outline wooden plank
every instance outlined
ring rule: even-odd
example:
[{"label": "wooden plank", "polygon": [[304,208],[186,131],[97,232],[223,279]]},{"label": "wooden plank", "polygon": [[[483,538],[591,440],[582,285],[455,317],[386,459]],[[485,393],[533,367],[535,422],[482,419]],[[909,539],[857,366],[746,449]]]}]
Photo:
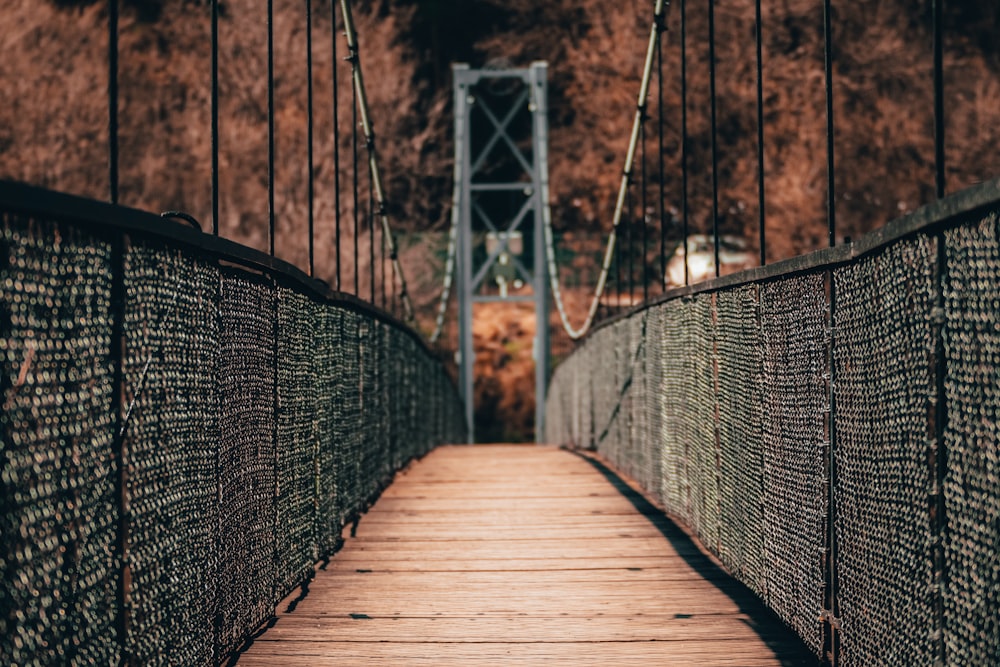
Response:
[{"label": "wooden plank", "polygon": [[240,665],[476,665],[517,664],[592,665],[649,663],[659,665],[773,665],[816,664],[797,639],[679,529],[659,514],[639,513],[633,501],[586,460],[559,449],[529,446],[441,447],[403,472],[359,524],[341,552],[321,568],[303,596],[297,591],[279,605],[276,621],[238,659]]},{"label": "wooden plank", "polygon": [[[687,640],[674,642],[544,642],[458,643],[436,642],[409,643],[383,642],[257,642],[263,650],[247,652],[238,664],[247,666],[318,667],[346,665],[431,665],[445,667],[451,665],[601,665],[633,665],[648,664],[660,666],[721,666],[744,667],[817,664],[800,657],[776,658],[776,651],[766,647],[762,651],[742,640],[720,641],[716,640],[696,641]],[[783,653],[789,653],[784,644],[774,648]]]}]

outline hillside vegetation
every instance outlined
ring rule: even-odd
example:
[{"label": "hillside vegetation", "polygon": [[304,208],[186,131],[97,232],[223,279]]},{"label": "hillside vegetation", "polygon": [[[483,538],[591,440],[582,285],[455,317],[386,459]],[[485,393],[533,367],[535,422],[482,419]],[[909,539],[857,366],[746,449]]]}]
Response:
[{"label": "hillside vegetation", "polygon": [[[449,223],[452,172],[451,63],[549,63],[551,205],[556,231],[591,237],[607,231],[623,163],[652,13],[652,2],[579,0],[371,0],[354,3],[363,63],[394,222],[402,231],[445,231]],[[934,199],[930,2],[925,0],[860,0],[833,4],[837,235],[854,237]],[[0,0],[0,47],[7,56],[0,72],[0,176],[98,198],[107,197],[106,3],[87,0]],[[180,209],[211,226],[209,3],[204,0],[124,0],[120,25],[121,203],[150,210]],[[763,42],[768,260],[772,261],[823,246],[826,241],[826,133],[821,2],[817,0],[764,0]],[[267,160],[266,31],[263,0],[223,0],[220,28],[221,234],[261,249],[267,248]],[[948,190],[952,192],[1000,173],[1000,49],[1000,6],[991,0],[946,2],[945,91]],[[727,233],[744,236],[753,250],[757,237],[757,124],[753,2],[716,3],[720,226]],[[301,266],[306,264],[306,72],[304,0],[275,0],[276,254]],[[531,430],[530,344],[523,343],[535,326],[520,311],[498,308],[484,314],[481,335],[484,403],[498,437],[514,438]],[[316,261],[318,277],[334,283],[334,200],[333,65],[330,0],[313,0]],[[689,222],[692,231],[711,229],[711,202],[707,3],[687,3]],[[665,233],[675,243],[680,231],[680,2],[669,9],[664,58]],[[427,245],[414,245],[404,256],[423,328],[430,329],[440,278],[440,256],[430,261]],[[351,94],[344,40],[336,35],[341,184],[349,189],[352,177]],[[344,240],[340,259],[345,276],[352,276],[353,200],[348,193],[340,199]],[[661,110],[651,105],[649,174],[656,173],[656,125]],[[587,294],[569,294],[574,320],[580,321]],[[565,354],[569,341],[555,337],[555,352]],[[368,204],[362,173],[360,208]],[[361,292],[367,294],[365,265],[361,267]]]}]

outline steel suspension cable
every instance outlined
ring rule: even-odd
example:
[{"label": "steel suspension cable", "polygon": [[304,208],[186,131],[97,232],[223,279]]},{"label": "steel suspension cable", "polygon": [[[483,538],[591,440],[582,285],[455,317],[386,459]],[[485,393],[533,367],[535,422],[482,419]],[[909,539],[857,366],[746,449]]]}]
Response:
[{"label": "steel suspension cable", "polygon": [[[443,330],[446,312],[454,277],[456,255],[457,249],[457,232],[459,211],[457,203],[453,201],[451,226],[449,232],[448,246],[444,280],[438,308],[434,330],[428,340],[432,343],[437,341]],[[455,167],[456,172],[461,170],[461,160],[456,160]],[[461,179],[459,174],[456,178]],[[455,198],[457,199],[457,188]]]},{"label": "steel suspension cable", "polygon": [[[456,260],[457,244],[457,234],[460,218],[460,189],[463,177],[462,160],[456,158],[454,162],[453,175],[453,189],[452,206],[445,273],[443,280],[443,286],[439,302],[434,329],[428,340],[432,343],[437,341],[443,330],[445,317],[454,277]],[[464,150],[463,142],[465,134],[464,126],[465,120],[462,114],[455,114],[455,155],[462,155]],[[547,172],[543,177],[543,201],[547,201]],[[547,206],[542,208],[547,212]],[[545,165],[544,160],[539,163]]]},{"label": "steel suspension cable", "polygon": [[[543,207],[545,243],[550,284],[563,327],[571,339],[577,340],[584,336],[592,325],[606,288],[612,261],[616,251],[618,231],[621,222],[639,140],[639,134],[648,96],[656,50],[660,37],[660,26],[663,22],[668,4],[665,0],[656,0],[654,16],[646,54],[641,85],[622,178],[618,193],[612,224],[597,285],[585,319],[580,327],[574,328],[568,318],[560,289],[554,251],[551,215],[547,206]],[[548,174],[543,172],[543,201],[548,201]]]},{"label": "steel suspension cable", "polygon": [[369,115],[369,109],[362,71],[358,56],[357,37],[354,26],[349,0],[341,0],[341,8],[344,21],[345,36],[354,61],[352,70],[353,88],[357,101],[354,112],[360,113],[362,127],[369,150],[368,157],[375,207],[382,231],[385,236],[395,278],[399,281],[400,290],[399,297],[403,306],[405,321],[412,324],[414,320],[414,311],[407,289],[407,285],[398,254],[398,247],[388,219],[388,210],[381,173],[378,163],[375,137]]}]

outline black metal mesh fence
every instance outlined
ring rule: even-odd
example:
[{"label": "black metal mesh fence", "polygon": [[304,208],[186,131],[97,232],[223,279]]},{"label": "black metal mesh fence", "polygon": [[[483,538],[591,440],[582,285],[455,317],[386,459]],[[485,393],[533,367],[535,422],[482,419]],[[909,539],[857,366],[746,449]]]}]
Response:
[{"label": "black metal mesh fence", "polygon": [[[4,550],[0,563],[0,664],[212,664],[223,658],[271,616],[279,599],[311,574],[315,561],[336,551],[345,519],[360,511],[400,465],[442,443],[464,440],[462,412],[454,387],[438,362],[407,333],[353,306],[318,299],[281,274],[261,276],[165,241],[108,231],[108,240],[75,226],[4,213],[0,230],[0,353],[3,411],[0,426],[0,522]],[[115,388],[120,358],[121,390]]]},{"label": "black metal mesh fence", "polygon": [[[587,396],[569,383],[583,383],[592,394],[597,449],[617,467],[632,474],[672,514],[688,524],[737,577],[758,593],[821,658],[839,665],[996,664],[1000,661],[1000,274],[1000,218],[992,213],[938,221],[944,232],[915,230],[833,268],[822,267],[668,300],[598,329],[556,370],[548,401],[551,414],[571,414]],[[632,409],[631,442],[623,443],[612,424],[624,400]],[[614,361],[641,349],[638,380],[624,389],[628,376]],[[571,442],[568,419],[549,419],[546,439],[558,443]],[[660,470],[647,477],[642,456],[659,456]]]},{"label": "black metal mesh fence", "polygon": [[984,218],[946,232],[944,242],[946,261],[944,295],[946,371],[943,384],[947,418],[943,444],[946,452],[943,485],[946,513],[944,623],[946,659],[953,664],[1000,664],[1000,464],[1000,277],[1000,217],[995,211]]},{"label": "black metal mesh fence", "polygon": [[764,535],[765,589],[767,603],[795,630],[817,654],[821,651],[821,616],[823,601],[827,503],[825,419],[828,413],[827,374],[828,329],[824,276],[814,274],[763,284],[760,291],[761,335],[763,354],[763,491],[762,502]]},{"label": "black metal mesh fence", "polygon": [[277,345],[277,303],[274,283],[269,279],[231,270],[223,270],[220,310],[219,364],[221,441],[219,455],[219,532],[216,546],[220,554],[240,554],[238,558],[220,559],[217,583],[219,602],[219,637],[222,653],[227,653],[241,645],[246,629],[257,627],[271,615],[276,601],[276,459]]},{"label": "black metal mesh fence", "polygon": [[[932,594],[933,578],[929,492],[933,471],[928,462],[928,410],[934,394],[934,347],[931,314],[934,307],[936,244],[934,239],[924,237],[894,246],[885,252],[834,272],[836,293],[835,392],[836,406],[835,503],[837,598],[843,631],[839,645],[843,665],[910,665],[934,663],[933,625],[926,622],[935,616]],[[896,636],[898,626],[910,627],[908,641],[900,642]]]},{"label": "black metal mesh fence", "polygon": [[720,463],[720,509],[721,513],[719,555],[724,564],[753,590],[761,596],[765,591],[765,564],[763,510],[764,483],[763,468],[763,408],[764,352],[761,336],[759,300],[759,288],[754,284],[718,294],[716,299],[718,380]]},{"label": "black metal mesh fence", "polygon": [[308,575],[318,557],[315,514],[318,501],[315,485],[315,467],[318,455],[318,423],[320,411],[317,401],[318,380],[313,350],[317,339],[316,325],[321,307],[317,302],[286,287],[279,287],[277,294],[277,407],[276,470],[276,589],[279,597],[285,595]]},{"label": "black metal mesh fence", "polygon": [[119,661],[116,545],[119,514],[116,496],[117,470],[112,452],[114,422],[112,417],[113,371],[109,353],[111,344],[112,248],[109,243],[77,229],[36,219],[4,214],[0,228],[0,312],[3,409],[0,418],[0,497],[3,556],[0,560],[0,665],[115,663]]},{"label": "black metal mesh fence", "polygon": [[214,651],[214,599],[219,554],[215,542],[219,519],[218,478],[219,406],[218,367],[220,279],[218,269],[206,260],[139,242],[125,253],[125,401],[132,411],[127,411],[125,450],[127,495],[129,499],[128,556],[131,578],[127,652],[140,664],[154,664],[161,659],[164,646],[171,646],[170,661],[193,664]]}]

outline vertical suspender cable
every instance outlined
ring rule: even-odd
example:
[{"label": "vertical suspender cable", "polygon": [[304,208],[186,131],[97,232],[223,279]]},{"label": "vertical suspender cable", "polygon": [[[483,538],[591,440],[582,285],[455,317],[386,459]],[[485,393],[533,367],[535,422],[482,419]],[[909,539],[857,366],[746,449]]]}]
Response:
[{"label": "vertical suspender cable", "polygon": [[681,160],[682,182],[682,225],[684,276],[684,286],[690,283],[689,272],[688,241],[689,227],[687,150],[688,146],[687,123],[687,84],[686,75],[687,69],[686,46],[686,17],[685,0],[681,0],[680,4],[681,58]]},{"label": "vertical suspender cable", "polygon": [[306,21],[307,79],[307,143],[308,181],[307,185],[308,217],[308,261],[310,278],[315,276],[314,247],[314,164],[313,141],[313,91],[312,68],[312,0],[306,0]]},{"label": "vertical suspender cable", "polygon": [[665,24],[661,17],[658,29],[660,37],[657,41],[657,76],[658,98],[658,161],[660,238],[659,261],[659,271],[662,292],[666,290],[666,247],[665,238],[666,234],[665,201],[664,146],[664,105],[663,82],[663,51],[662,46]]},{"label": "vertical suspender cable", "polygon": [[658,27],[667,6],[665,0],[657,0],[654,9],[654,21],[652,25],[644,63],[642,80],[625,163],[625,167],[617,196],[611,231],[604,253],[604,257],[594,296],[590,304],[585,321],[579,328],[574,328],[569,322],[560,294],[558,279],[558,273],[555,269],[555,263],[551,225],[544,226],[547,261],[550,268],[548,272],[551,287],[562,324],[568,335],[575,340],[581,338],[591,326],[606,290],[611,264],[619,249],[617,238],[631,179],[631,174],[638,145],[644,107],[648,96],[659,33]]},{"label": "vertical suspender cable", "polygon": [[[623,243],[616,243],[615,254],[615,281],[616,295],[615,306],[620,310],[622,303],[621,270],[623,258],[622,249]],[[619,225],[621,224],[621,220],[619,218]]]},{"label": "vertical suspender cable", "polygon": [[824,0],[824,57],[827,125],[827,206],[829,242],[830,248],[836,245],[835,191],[834,136],[833,90],[832,83],[832,40],[831,17],[831,0]]},{"label": "vertical suspender cable", "polygon": [[628,216],[626,220],[627,245],[626,249],[627,259],[627,290],[628,300],[627,305],[631,306],[634,299],[634,274],[635,252],[635,229],[633,193],[633,189],[630,182],[630,186],[627,192],[627,203],[626,208],[628,212]]},{"label": "vertical suspender cable", "polygon": [[217,236],[220,230],[219,219],[219,105],[218,36],[219,0],[212,0],[211,7],[211,136],[212,206],[213,234]]},{"label": "vertical suspender cable", "polygon": [[[358,103],[356,86],[352,85],[352,150],[353,172],[353,255],[354,277],[354,294],[359,297],[359,240],[360,220],[358,156],[358,117],[357,109]],[[352,67],[352,81],[355,80],[358,67],[358,55],[357,46],[350,47],[350,59]]]},{"label": "vertical suspender cable", "polygon": [[647,224],[647,180],[648,176],[646,165],[647,152],[646,145],[646,118],[644,113],[643,123],[641,127],[641,162],[640,221],[641,237],[640,274],[642,285],[643,301],[645,302],[648,298],[647,263],[647,247],[648,243]]},{"label": "vertical suspender cable", "polygon": [[[112,241],[111,319],[111,342],[108,353],[113,375],[110,402],[114,426],[112,446],[115,473],[116,527],[116,539],[112,550],[117,572],[115,586],[116,610],[115,631],[123,654],[120,659],[127,664],[128,604],[130,575],[128,571],[128,533],[125,461],[125,446],[121,426],[123,422],[122,412],[124,383],[123,374],[123,361],[124,337],[123,333],[125,294],[123,271],[125,237],[123,233],[117,233]],[[108,155],[109,199],[112,204],[118,204],[119,194],[118,97],[118,51],[119,45],[118,0],[108,0]],[[70,661],[75,657],[70,653]]]},{"label": "vertical suspender cable", "polygon": [[766,265],[765,186],[764,130],[763,89],[762,45],[762,27],[761,0],[755,0],[756,36],[756,61],[757,79],[756,83],[757,101],[758,196],[759,238],[760,266]]},{"label": "vertical suspender cable", "polygon": [[944,198],[946,191],[945,152],[945,135],[943,93],[944,84],[943,75],[943,46],[942,5],[944,0],[932,0],[933,42],[933,74],[934,98],[935,185],[936,198]]},{"label": "vertical suspender cable", "polygon": [[381,277],[381,286],[382,308],[387,310],[387,299],[386,276],[385,267],[386,249],[385,235],[383,231],[380,235],[380,261],[379,261]]},{"label": "vertical suspender cable", "polygon": [[378,163],[374,136],[370,120],[366,93],[363,76],[358,60],[357,37],[354,29],[349,0],[341,0],[341,8],[344,20],[345,35],[354,60],[353,77],[353,90],[358,102],[353,108],[361,115],[361,126],[365,134],[366,140],[371,146],[368,156],[376,212],[379,218],[382,231],[385,236],[395,279],[399,281],[399,297],[403,307],[403,319],[412,324],[414,320],[413,306],[408,293],[406,280],[398,255],[397,245],[389,223],[385,192]]},{"label": "vertical suspender cable", "polygon": [[119,199],[119,156],[118,99],[119,95],[118,86],[118,0],[109,0],[108,5],[108,155],[109,189],[109,199],[112,204],[117,204]]},{"label": "vertical suspender cable", "polygon": [[718,163],[717,140],[717,104],[716,81],[715,32],[714,7],[714,0],[708,0],[708,12],[710,95],[711,143],[712,210],[712,231],[714,242],[714,265],[716,278],[720,275],[720,251],[718,197]]},{"label": "vertical suspender cable", "polygon": [[331,36],[332,58],[332,91],[333,103],[332,107],[333,119],[334,195],[335,252],[336,271],[335,269],[335,290],[342,291],[341,230],[340,158],[339,105],[338,83],[337,32],[337,20],[336,3],[331,2]]},{"label": "vertical suspender cable", "polygon": [[274,134],[274,55],[273,32],[273,0],[267,0],[267,79],[268,131],[268,213],[269,247],[270,255],[275,255],[275,190],[274,185],[275,181],[274,168],[275,147]]},{"label": "vertical suspender cable", "polygon": [[[374,220],[375,215],[374,208],[373,181],[371,172],[370,161],[369,161],[368,184],[368,210],[367,214],[368,224],[369,246],[369,267],[370,289],[370,302],[374,305],[376,302],[376,286],[375,279],[376,275],[375,262],[375,243]],[[370,139],[368,142],[368,151],[371,152],[372,148],[372,143]]]}]

